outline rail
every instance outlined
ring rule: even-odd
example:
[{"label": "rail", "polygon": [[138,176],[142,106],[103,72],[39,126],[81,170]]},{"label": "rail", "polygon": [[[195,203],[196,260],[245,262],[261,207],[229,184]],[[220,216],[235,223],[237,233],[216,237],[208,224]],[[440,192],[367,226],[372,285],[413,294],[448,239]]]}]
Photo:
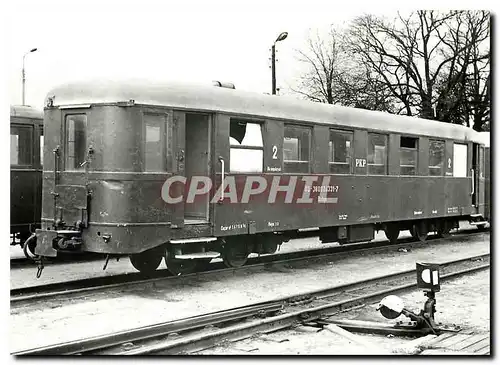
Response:
[{"label": "rail", "polygon": [[[56,297],[58,300],[65,297],[102,291],[128,286],[141,286],[167,280],[175,282],[184,278],[194,277],[198,275],[208,275],[217,276],[226,272],[235,272],[243,270],[257,270],[271,263],[276,265],[307,260],[328,259],[334,258],[340,259],[347,255],[358,254],[363,254],[380,250],[408,248],[422,244],[412,238],[402,240],[395,245],[387,241],[357,243],[349,245],[337,246],[303,251],[299,251],[261,256],[249,259],[247,264],[239,268],[225,268],[221,262],[215,262],[210,265],[205,272],[200,272],[179,276],[173,276],[165,269],[156,271],[151,277],[141,273],[132,273],[61,282],[57,283],[12,289],[10,293],[11,297],[10,302],[12,307],[29,304],[29,302],[38,303],[41,299],[45,300]],[[473,233],[460,232],[451,238],[429,238],[428,242],[435,244],[452,242],[453,239],[458,239],[463,236],[472,237],[483,234],[474,230]]]},{"label": "rail", "polygon": [[[251,305],[189,318],[157,324],[115,333],[12,353],[16,356],[29,355],[60,355],[64,354],[123,355],[172,354],[191,353],[215,346],[225,340],[233,341],[249,337],[253,335],[287,328],[299,323],[314,321],[367,303],[376,301],[387,295],[402,292],[416,287],[415,270],[404,271],[343,285],[293,295]],[[446,273],[440,277],[442,281],[489,268],[490,254],[483,254],[441,263],[441,269]],[[255,316],[273,316],[242,321]]]}]

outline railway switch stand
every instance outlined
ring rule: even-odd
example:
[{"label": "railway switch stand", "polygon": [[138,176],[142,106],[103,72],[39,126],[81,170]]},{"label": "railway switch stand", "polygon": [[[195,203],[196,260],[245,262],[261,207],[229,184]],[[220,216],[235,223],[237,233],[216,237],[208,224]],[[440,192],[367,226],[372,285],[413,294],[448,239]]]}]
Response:
[{"label": "railway switch stand", "polygon": [[324,322],[333,323],[345,329],[358,332],[371,333],[388,334],[404,336],[420,336],[430,334],[438,334],[443,331],[455,332],[461,329],[457,326],[442,326],[435,322],[436,304],[435,293],[440,291],[439,280],[439,265],[417,263],[417,287],[424,290],[427,299],[422,310],[417,314],[405,308],[402,299],[394,295],[390,295],[383,298],[380,302],[376,310],[380,312],[386,319],[396,319],[402,314],[410,319],[410,321],[400,321],[394,324],[388,324],[372,321],[356,321],[342,320],[337,321],[328,320]]},{"label": "railway switch stand", "polygon": [[[380,303],[377,309],[385,317],[389,319],[397,318],[401,314],[411,319],[411,323],[403,324],[403,322],[398,322],[395,327],[403,328],[403,327],[419,331],[423,334],[432,333],[436,334],[444,330],[435,322],[436,304],[436,292],[440,291],[439,265],[435,264],[421,263],[416,263],[417,281],[417,287],[424,290],[425,296],[428,298],[424,304],[424,308],[417,314],[404,308],[402,300],[395,296],[389,296],[384,298]],[[454,330],[447,327],[446,330]]]},{"label": "railway switch stand", "polygon": [[[398,317],[402,314],[412,320],[406,324],[402,321],[396,323],[395,328],[404,330],[404,329],[421,331],[424,334],[431,332],[435,334],[441,331],[439,326],[435,323],[434,314],[436,311],[435,307],[436,303],[434,291],[429,291],[425,293],[428,298],[424,305],[424,309],[417,314],[403,307],[401,299],[395,296],[390,296],[386,297],[382,300],[377,308],[385,318],[394,319]],[[395,298],[399,300],[398,302]]]}]

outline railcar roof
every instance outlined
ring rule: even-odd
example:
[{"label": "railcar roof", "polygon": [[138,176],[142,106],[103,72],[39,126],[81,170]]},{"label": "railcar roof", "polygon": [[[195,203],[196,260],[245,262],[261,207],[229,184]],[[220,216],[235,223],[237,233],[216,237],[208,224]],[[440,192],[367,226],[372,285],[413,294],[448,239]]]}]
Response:
[{"label": "railcar roof", "polygon": [[10,108],[10,116],[13,117],[26,118],[35,119],[39,119],[43,120],[43,111],[30,106],[22,105],[11,105]]},{"label": "railcar roof", "polygon": [[479,138],[482,142],[480,142],[486,146],[484,147],[490,147],[491,141],[491,139],[490,132],[480,132],[479,134],[478,132]]},{"label": "railcar roof", "polygon": [[274,96],[206,85],[183,84],[176,82],[161,82],[141,80],[123,80],[119,81],[101,80],[71,82],[55,88],[46,96],[53,98],[53,105],[58,106],[124,102],[132,100],[139,104],[191,109],[252,115],[256,116],[327,124],[339,127],[367,128],[372,130],[387,131],[404,134],[412,134],[479,142],[476,131],[463,126],[412,117],[394,115],[386,113],[306,101],[284,96]]}]

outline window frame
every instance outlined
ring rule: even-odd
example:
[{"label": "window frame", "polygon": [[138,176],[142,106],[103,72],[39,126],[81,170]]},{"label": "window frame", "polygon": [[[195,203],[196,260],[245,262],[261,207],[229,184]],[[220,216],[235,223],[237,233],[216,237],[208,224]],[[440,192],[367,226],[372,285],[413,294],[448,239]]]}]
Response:
[{"label": "window frame", "polygon": [[[419,137],[410,136],[406,135],[400,135],[399,152],[399,176],[418,176],[419,174],[419,149],[420,145],[419,141]],[[403,165],[401,164],[402,154],[403,151],[410,151],[415,152],[416,156],[415,161],[415,165]],[[415,140],[415,147],[411,148],[412,147],[402,147],[401,144],[402,138],[406,138],[410,139]],[[414,174],[403,174],[402,172],[402,168],[407,168],[409,167],[413,167],[414,169]]]},{"label": "window frame", "polygon": [[[367,132],[367,155],[366,164],[367,168],[366,171],[367,175],[380,176],[384,176],[389,174],[389,134],[385,133],[375,132],[369,132],[371,131]],[[384,136],[385,142],[385,163],[381,164],[369,163],[368,158],[369,155],[370,135],[373,135]],[[384,173],[382,174],[374,174],[370,172],[370,166],[384,166]]]},{"label": "window frame", "polygon": [[[248,118],[229,117],[229,132],[228,136],[229,144],[229,164],[228,168],[230,173],[236,174],[253,173],[264,173],[264,130],[265,122],[261,120],[247,119]],[[242,122],[247,124],[255,124],[260,126],[260,135],[262,142],[262,146],[253,146],[237,144],[231,144],[231,136],[231,123],[240,123]],[[236,171],[231,169],[231,160],[232,162],[231,153],[231,149],[240,150],[247,150],[262,151],[261,167],[259,172],[251,171]]]},{"label": "window frame", "polygon": [[[156,110],[146,110],[148,109],[142,111],[142,140],[141,147],[142,151],[141,156],[141,171],[144,173],[166,173],[168,170],[168,157],[170,132],[169,121],[171,117],[170,113]],[[159,144],[161,148],[160,154],[161,164],[160,170],[153,170],[149,171],[147,170],[146,155],[147,147],[146,145],[147,141],[146,137],[147,131],[147,116],[153,116],[160,117],[163,122],[159,122],[160,131],[159,138]],[[159,125],[153,125],[156,127]]]},{"label": "window frame", "polygon": [[69,159],[68,148],[69,143],[68,138],[68,118],[75,116],[85,116],[85,124],[84,129],[85,133],[84,142],[85,147],[87,147],[88,137],[88,117],[87,113],[80,111],[73,111],[75,112],[68,113],[63,115],[63,120],[64,126],[63,130],[64,144],[64,171],[69,172],[81,172],[85,170],[85,166],[81,166],[78,168],[69,168],[68,157]]},{"label": "window frame", "polygon": [[[287,173],[294,174],[300,173],[305,174],[311,174],[311,161],[313,158],[312,154],[313,148],[312,149],[313,135],[313,127],[308,125],[287,123],[283,123],[283,148],[282,146],[283,151],[283,171],[286,175]],[[302,129],[308,131],[308,160],[289,160],[285,159],[285,137],[287,127]],[[303,164],[303,165],[307,164],[307,172],[301,171],[287,171],[287,165],[290,166],[293,164]]]},{"label": "window frame", "polygon": [[[10,164],[10,166],[21,167],[30,167],[34,166],[34,147],[33,149],[35,137],[34,132],[34,126],[29,124],[23,124],[11,123],[10,128],[10,136],[13,136],[12,131],[13,128],[17,130],[23,129],[29,132],[30,143],[27,144],[30,149],[27,154],[29,158],[29,162],[20,164],[19,161],[19,134],[13,134],[18,136],[17,151],[17,164]],[[9,139],[9,144],[11,149],[11,143]]]},{"label": "window frame", "polygon": [[40,153],[38,162],[39,166],[43,167],[43,160],[44,148],[45,144],[44,131],[43,126],[39,126],[38,143],[39,141],[39,153]]},{"label": "window frame", "polygon": [[[453,141],[453,170],[452,175],[453,177],[466,178],[469,176],[468,165],[469,153],[468,149],[469,147],[467,142],[459,142]],[[455,163],[462,160],[458,158],[459,156],[455,153],[461,150],[465,153],[465,169],[456,168],[459,166],[464,167],[464,163]],[[464,174],[458,174],[464,172]],[[457,146],[457,148],[454,147]]]},{"label": "window frame", "polygon": [[[339,175],[346,175],[353,174],[353,166],[354,144],[354,131],[341,129],[329,128],[328,151],[328,159],[329,173]],[[330,150],[331,134],[333,132],[337,132],[343,134],[348,134],[350,138],[349,141],[350,143],[348,156],[349,162],[337,162],[330,160],[331,156]],[[339,172],[332,172],[332,165],[349,165],[349,173]]]},{"label": "window frame", "polygon": [[480,178],[484,178],[485,174],[485,156],[486,150],[485,152],[485,147],[481,145],[479,145],[479,158]]},{"label": "window frame", "polygon": [[[439,177],[439,176],[443,176],[445,175],[446,165],[446,141],[441,139],[429,139],[429,144],[428,173],[427,171],[428,176]],[[442,167],[438,168],[441,169],[441,173],[436,175],[433,175],[430,173],[431,169],[438,169],[435,167],[431,167],[430,163],[431,155],[431,146],[433,142],[443,143],[442,144],[443,148],[442,149],[443,153],[442,154]]]}]

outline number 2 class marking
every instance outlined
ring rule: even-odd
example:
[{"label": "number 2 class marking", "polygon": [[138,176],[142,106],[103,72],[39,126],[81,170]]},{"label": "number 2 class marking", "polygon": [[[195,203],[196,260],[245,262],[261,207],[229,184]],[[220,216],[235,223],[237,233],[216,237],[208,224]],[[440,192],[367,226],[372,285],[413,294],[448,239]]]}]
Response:
[{"label": "number 2 class marking", "polygon": [[278,149],[276,145],[273,145],[272,149],[273,153],[272,158],[274,159],[278,159],[277,155]]},{"label": "number 2 class marking", "polygon": [[451,168],[451,162],[452,162],[450,157],[449,159],[448,157],[448,168]]}]

